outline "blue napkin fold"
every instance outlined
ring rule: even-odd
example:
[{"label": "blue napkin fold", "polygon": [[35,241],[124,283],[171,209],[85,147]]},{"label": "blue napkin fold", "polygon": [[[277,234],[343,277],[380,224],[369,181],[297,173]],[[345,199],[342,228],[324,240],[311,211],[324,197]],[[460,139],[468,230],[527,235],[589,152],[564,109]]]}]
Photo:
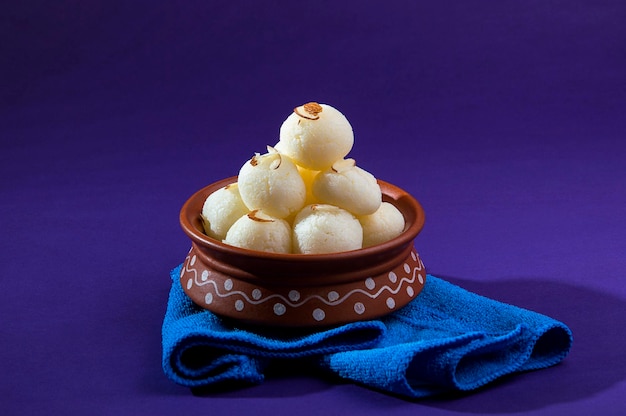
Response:
[{"label": "blue napkin fold", "polygon": [[180,266],[171,272],[172,284],[162,331],[164,372],[173,382],[190,387],[210,387],[229,381],[231,386],[261,383],[269,362],[302,358],[311,359],[321,368],[345,379],[379,391],[409,398],[417,398],[454,390],[470,391],[508,374],[551,366],[565,358],[572,344],[572,333],[566,325],[547,316],[480,296],[431,275],[417,298],[401,309],[380,319],[347,324],[328,329],[301,331],[263,329],[239,326],[195,305],[185,294],[179,282]]},{"label": "blue napkin fold", "polygon": [[225,383],[255,384],[264,380],[263,371],[271,359],[291,359],[325,355],[348,350],[369,348],[377,344],[385,331],[384,323],[377,321],[356,322],[324,330],[288,330],[256,327],[254,331],[230,321],[221,318],[209,311],[196,306],[182,289],[179,279],[182,264],[171,272],[172,283],[166,312],[162,328],[163,368],[167,376],[178,384],[190,387],[206,387],[211,385]]},{"label": "blue napkin fold", "polygon": [[416,299],[403,308],[381,319],[386,328],[385,334],[375,348],[359,349],[326,355],[320,359],[321,365],[339,376],[374,389],[411,398],[418,398],[453,390],[470,391],[478,388],[507,374],[543,368],[556,364],[565,358],[572,345],[572,333],[565,324],[544,315],[500,302],[472,293],[432,275],[427,275],[425,286]]}]

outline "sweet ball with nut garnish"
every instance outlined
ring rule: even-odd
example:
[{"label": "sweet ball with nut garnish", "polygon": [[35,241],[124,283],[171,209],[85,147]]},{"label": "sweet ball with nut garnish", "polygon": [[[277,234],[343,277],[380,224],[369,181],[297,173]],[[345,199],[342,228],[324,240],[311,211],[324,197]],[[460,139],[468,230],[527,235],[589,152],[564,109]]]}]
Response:
[{"label": "sweet ball with nut garnish", "polygon": [[304,205],[306,197],[306,188],[295,164],[286,156],[279,153],[269,146],[268,152],[262,155],[258,154],[254,156],[241,167],[238,177],[239,191],[244,204],[251,210],[260,209],[269,215],[278,218],[285,218],[299,211]]},{"label": "sweet ball with nut garnish", "polygon": [[223,241],[228,244],[242,248],[266,252],[283,253],[291,253],[291,228],[285,220],[273,217],[260,210],[254,210],[239,218],[229,229]]},{"label": "sweet ball with nut garnish", "polygon": [[376,179],[372,174],[357,166],[354,159],[343,159],[334,163],[331,168],[320,172],[316,175],[312,183],[312,195],[321,202],[338,206],[356,215],[368,215],[374,213],[379,207],[382,201],[382,193]]},{"label": "sweet ball with nut garnish", "polygon": [[313,170],[322,170],[327,169],[336,161],[344,158],[352,149],[354,142],[354,135],[352,127],[346,117],[331,105],[310,102],[294,109],[293,113],[289,115],[280,127],[279,142],[275,147],[281,152],[293,159],[295,163],[305,168]]}]

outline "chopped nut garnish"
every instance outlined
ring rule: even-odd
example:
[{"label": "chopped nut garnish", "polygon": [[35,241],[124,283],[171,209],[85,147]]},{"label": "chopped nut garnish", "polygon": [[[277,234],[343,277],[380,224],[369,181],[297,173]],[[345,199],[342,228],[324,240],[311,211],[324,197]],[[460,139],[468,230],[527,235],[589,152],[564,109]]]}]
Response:
[{"label": "chopped nut garnish", "polygon": [[280,153],[275,152],[277,153],[272,153],[272,155],[276,155],[276,158],[272,161],[270,165],[270,169],[276,170],[277,169],[281,166],[282,160]]},{"label": "chopped nut garnish", "polygon": [[257,214],[259,210],[257,209],[248,213],[247,215],[251,220],[259,222],[273,222],[273,219],[261,218],[256,215]]},{"label": "chopped nut garnish", "polygon": [[314,116],[317,116],[321,111],[322,113],[323,109],[318,103],[314,102],[313,102],[308,103],[303,105],[305,111],[310,114]]},{"label": "chopped nut garnish", "polygon": [[319,119],[319,115],[323,110],[319,103],[313,102],[308,103],[294,109],[294,112],[299,116],[303,118],[311,120],[315,120]]},{"label": "chopped nut garnish", "polygon": [[354,159],[350,158],[348,159],[343,159],[338,161],[333,164],[331,168],[334,172],[339,173],[348,169],[352,168],[356,166],[356,163]]}]

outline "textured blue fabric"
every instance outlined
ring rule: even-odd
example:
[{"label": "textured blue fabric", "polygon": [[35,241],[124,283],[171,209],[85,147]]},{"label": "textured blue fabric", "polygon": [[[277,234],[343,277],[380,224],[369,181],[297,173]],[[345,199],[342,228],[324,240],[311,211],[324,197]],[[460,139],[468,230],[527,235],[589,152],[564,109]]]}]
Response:
[{"label": "textured blue fabric", "polygon": [[195,305],[184,293],[178,281],[180,266],[171,273],[173,281],[163,326],[163,367],[167,377],[180,384],[192,387],[206,387],[227,381],[239,386],[263,381],[263,370],[271,360],[312,357],[320,367],[340,377],[370,388],[399,396],[417,398],[452,390],[473,390],[507,374],[546,367],[560,362],[568,353],[572,342],[572,335],[567,325],[546,316],[474,294],[431,275],[427,276],[426,285],[415,300],[403,308],[381,319],[348,324],[329,329],[286,336],[280,331],[242,329]]},{"label": "textured blue fabric", "polygon": [[375,348],[348,351],[326,355],[320,360],[323,366],[339,376],[374,389],[411,398],[423,397],[446,391],[456,390],[469,391],[482,386],[504,375],[521,371],[544,368],[560,362],[568,353],[572,343],[572,333],[566,325],[547,316],[480,296],[428,274],[425,286],[419,296],[407,306],[381,319],[387,329],[383,338]]},{"label": "textured blue fabric", "polygon": [[291,359],[323,355],[348,350],[369,348],[377,344],[385,330],[384,323],[377,321],[368,321],[352,323],[324,330],[299,331],[277,330],[256,328],[252,330],[222,319],[211,312],[199,307],[184,293],[179,280],[181,265],[171,272],[172,283],[166,312],[162,328],[163,368],[168,377],[179,384],[191,387],[203,387],[226,382],[233,384],[253,384],[263,381],[263,370],[270,359]]}]

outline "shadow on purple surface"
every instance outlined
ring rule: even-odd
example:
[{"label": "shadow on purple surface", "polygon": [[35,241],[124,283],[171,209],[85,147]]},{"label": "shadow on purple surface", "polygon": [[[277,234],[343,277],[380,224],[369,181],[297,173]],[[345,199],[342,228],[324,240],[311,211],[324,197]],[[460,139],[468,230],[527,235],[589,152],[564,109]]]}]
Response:
[{"label": "shadow on purple surface", "polygon": [[575,401],[592,396],[626,379],[626,353],[623,347],[626,343],[626,334],[621,329],[626,327],[626,300],[588,288],[574,286],[546,279],[526,278],[490,282],[446,277],[442,278],[466,289],[485,296],[542,313],[562,321],[570,327],[575,338],[571,352],[564,362],[552,368],[510,376],[475,392],[448,394],[420,401],[424,405],[454,411],[472,413],[496,413],[521,412],[544,408],[553,404]]}]

